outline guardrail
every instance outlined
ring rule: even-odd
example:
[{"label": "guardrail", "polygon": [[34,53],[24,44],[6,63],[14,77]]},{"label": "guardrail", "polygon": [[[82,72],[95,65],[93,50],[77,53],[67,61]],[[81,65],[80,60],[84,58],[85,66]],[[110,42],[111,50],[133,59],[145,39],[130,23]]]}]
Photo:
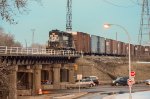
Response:
[{"label": "guardrail", "polygon": [[0,46],[0,55],[3,54],[13,54],[28,55],[59,55],[63,56],[67,55],[72,56],[80,55],[80,53],[76,51],[70,50],[56,50],[52,49],[40,48],[35,48],[25,47],[27,48],[19,47],[14,47]]}]

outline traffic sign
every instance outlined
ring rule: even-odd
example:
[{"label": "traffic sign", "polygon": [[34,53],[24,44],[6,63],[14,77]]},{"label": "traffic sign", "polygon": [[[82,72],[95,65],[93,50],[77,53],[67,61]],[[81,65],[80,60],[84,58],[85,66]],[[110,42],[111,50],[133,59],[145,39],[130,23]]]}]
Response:
[{"label": "traffic sign", "polygon": [[130,76],[135,77],[135,71],[131,71],[130,74]]},{"label": "traffic sign", "polygon": [[77,74],[77,80],[81,80],[82,78],[82,74]]},{"label": "traffic sign", "polygon": [[135,84],[135,82],[134,78],[129,79],[126,81],[128,81],[128,85],[131,86],[134,84]]},{"label": "traffic sign", "polygon": [[131,84],[133,84],[131,79],[128,79],[128,85],[131,86],[133,85]]}]

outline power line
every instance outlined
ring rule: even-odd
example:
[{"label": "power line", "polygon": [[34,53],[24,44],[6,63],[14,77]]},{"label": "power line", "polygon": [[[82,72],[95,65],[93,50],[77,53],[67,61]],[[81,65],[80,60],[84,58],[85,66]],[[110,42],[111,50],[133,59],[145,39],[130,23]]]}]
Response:
[{"label": "power line", "polygon": [[141,1],[143,0],[138,1],[140,0],[130,0],[131,2],[137,5],[138,5],[142,6],[142,2]]},{"label": "power line", "polygon": [[133,5],[126,5],[128,6],[119,5],[113,2],[114,1],[106,0],[102,0],[105,2],[111,5],[124,8],[133,7]]}]

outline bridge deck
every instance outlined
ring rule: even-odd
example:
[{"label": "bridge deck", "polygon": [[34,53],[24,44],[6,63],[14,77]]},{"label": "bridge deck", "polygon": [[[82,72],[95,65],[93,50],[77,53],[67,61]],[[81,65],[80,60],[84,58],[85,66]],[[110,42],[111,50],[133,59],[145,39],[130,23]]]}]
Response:
[{"label": "bridge deck", "polygon": [[80,53],[76,52],[78,51],[64,50],[56,50],[52,49],[30,48],[14,47],[0,46],[0,58],[2,62],[18,64],[33,64],[37,63],[42,64],[57,63],[61,62],[59,63],[67,63],[71,62],[71,63],[75,61],[75,59],[80,57]]}]

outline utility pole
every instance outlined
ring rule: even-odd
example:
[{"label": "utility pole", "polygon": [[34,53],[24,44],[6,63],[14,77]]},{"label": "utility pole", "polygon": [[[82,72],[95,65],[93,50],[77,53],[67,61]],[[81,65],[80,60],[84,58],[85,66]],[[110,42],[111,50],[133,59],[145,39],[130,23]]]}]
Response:
[{"label": "utility pole", "polygon": [[31,29],[32,33],[32,47],[34,43],[34,35],[35,29]]},{"label": "utility pole", "polygon": [[72,32],[72,0],[67,0],[67,8],[66,21],[66,31],[70,32],[71,30]]},{"label": "utility pole", "polygon": [[116,42],[118,38],[118,33],[116,31]]},{"label": "utility pole", "polygon": [[[150,41],[150,21],[149,8],[149,2],[148,1],[150,0],[141,0],[142,2],[142,8],[141,17],[140,26],[138,38],[138,41],[140,45],[144,43],[144,42],[148,43],[146,42]],[[148,34],[149,36],[147,36]],[[144,41],[145,40],[147,41]]]},{"label": "utility pole", "polygon": [[25,45],[27,49],[27,42],[25,38]]}]

